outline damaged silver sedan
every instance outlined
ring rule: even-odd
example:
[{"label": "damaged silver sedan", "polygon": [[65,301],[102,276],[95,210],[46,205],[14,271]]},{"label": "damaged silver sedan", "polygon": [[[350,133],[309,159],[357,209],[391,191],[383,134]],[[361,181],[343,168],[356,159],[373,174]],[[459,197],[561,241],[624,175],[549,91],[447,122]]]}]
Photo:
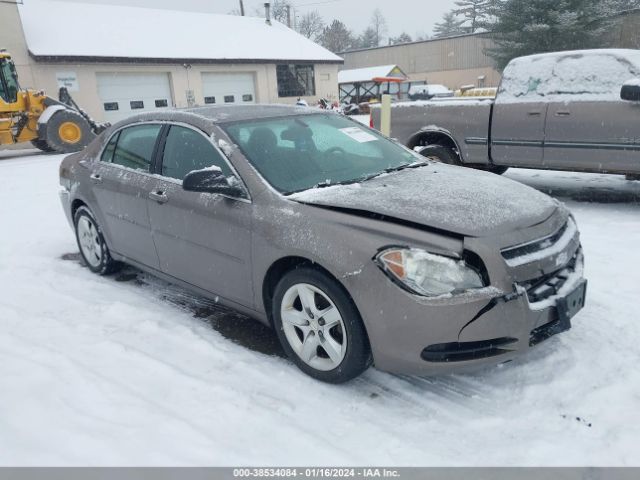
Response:
[{"label": "damaged silver sedan", "polygon": [[107,275],[125,262],[183,286],[273,326],[287,354],[300,369],[319,380],[340,383],[358,376],[371,365],[390,372],[430,375],[507,361],[547,338],[570,328],[572,317],[583,307],[586,290],[578,229],[567,209],[550,197],[518,183],[490,174],[436,163],[347,118],[331,113],[283,105],[204,108],[140,115],[112,126],[84,151],[65,158],[60,170],[62,204],[76,235],[82,257],[91,271]]}]

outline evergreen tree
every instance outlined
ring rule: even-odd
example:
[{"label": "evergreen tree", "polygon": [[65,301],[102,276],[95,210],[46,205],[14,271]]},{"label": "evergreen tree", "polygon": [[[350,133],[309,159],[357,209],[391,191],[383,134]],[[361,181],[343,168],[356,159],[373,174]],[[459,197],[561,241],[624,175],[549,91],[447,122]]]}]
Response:
[{"label": "evergreen tree", "polygon": [[602,22],[602,17],[606,14],[605,3],[594,0],[505,0],[500,3],[495,23],[490,26],[496,46],[486,51],[496,62],[498,68],[503,69],[510,60],[518,56],[555,51],[577,49],[596,48],[604,46],[603,34],[606,29],[606,22]]},{"label": "evergreen tree", "polygon": [[366,29],[358,39],[357,44],[357,48],[370,48],[379,46],[378,41],[379,37],[374,28],[370,26]]},{"label": "evergreen tree", "polygon": [[343,52],[352,48],[354,43],[352,33],[343,23],[338,20],[334,20],[331,24],[324,28],[318,39],[319,43],[329,50],[335,53]]},{"label": "evergreen tree", "polygon": [[436,23],[433,32],[435,37],[439,38],[463,34],[465,31],[462,25],[464,22],[464,20],[459,20],[453,12],[449,12],[443,16],[442,22]]},{"label": "evergreen tree", "polygon": [[402,32],[398,37],[390,37],[389,40],[389,44],[391,45],[409,43],[413,41],[412,37],[408,34],[406,32]]},{"label": "evergreen tree", "polygon": [[492,4],[492,0],[459,0],[455,2],[456,8],[452,9],[452,13],[457,16],[461,16],[464,20],[462,25],[467,33],[474,33],[482,26],[483,22],[487,20]]}]

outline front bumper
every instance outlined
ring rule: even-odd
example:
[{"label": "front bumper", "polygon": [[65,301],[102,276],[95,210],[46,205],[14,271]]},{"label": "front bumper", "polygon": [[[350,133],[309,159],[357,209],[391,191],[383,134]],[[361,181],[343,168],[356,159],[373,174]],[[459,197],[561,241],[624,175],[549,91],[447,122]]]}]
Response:
[{"label": "front bumper", "polygon": [[563,310],[565,299],[587,282],[582,277],[583,252],[577,251],[570,273],[556,293],[540,301],[529,301],[533,294],[524,287],[516,284],[513,292],[508,293],[489,290],[484,297],[430,299],[410,294],[398,288],[375,266],[368,266],[362,272],[362,278],[373,279],[355,300],[362,314],[369,335],[376,367],[393,373],[430,375],[475,369],[481,366],[508,361],[548,338],[570,328],[569,317],[582,307],[584,301],[570,312]]}]

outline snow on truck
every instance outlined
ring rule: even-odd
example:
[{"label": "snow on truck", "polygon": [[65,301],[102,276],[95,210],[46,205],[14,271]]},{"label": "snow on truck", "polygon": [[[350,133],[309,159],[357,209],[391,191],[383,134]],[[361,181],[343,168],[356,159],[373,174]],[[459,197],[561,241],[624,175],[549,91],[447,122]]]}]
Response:
[{"label": "snow on truck", "polygon": [[[503,173],[509,167],[517,167],[625,174],[630,179],[640,180],[640,50],[603,49],[547,53],[513,59],[506,67],[496,98],[463,98],[397,103],[391,107],[391,136],[410,148],[418,150],[424,155],[446,163]],[[372,110],[371,125],[380,129],[380,107]]]}]

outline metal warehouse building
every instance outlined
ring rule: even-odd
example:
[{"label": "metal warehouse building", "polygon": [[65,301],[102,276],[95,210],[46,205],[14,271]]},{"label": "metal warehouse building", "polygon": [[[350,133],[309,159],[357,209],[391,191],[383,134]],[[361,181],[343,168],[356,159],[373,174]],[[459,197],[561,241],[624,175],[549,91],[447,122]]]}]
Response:
[{"label": "metal warehouse building", "polygon": [[426,81],[433,84],[443,84],[450,88],[455,89],[463,85],[488,86],[497,86],[501,74],[495,69],[493,60],[485,54],[485,49],[491,47],[493,42],[486,34],[470,34],[459,36],[415,42],[397,45],[351,51],[341,53],[344,59],[344,69],[356,69],[381,65],[395,64],[414,81]]},{"label": "metal warehouse building", "polygon": [[24,4],[0,3],[0,48],[5,48],[13,55],[23,87],[43,89],[54,98],[60,86],[66,86],[77,102],[97,120],[115,121],[134,113],[164,108],[226,103],[293,103],[300,97],[311,103],[320,97],[338,99],[337,70],[344,60],[278,22],[261,18],[60,1],[24,0]]},{"label": "metal warehouse building", "polygon": [[[398,66],[413,82],[420,81],[435,84],[443,84],[452,89],[456,89],[464,85],[473,85],[479,87],[497,87],[502,76],[495,68],[493,60],[485,52],[494,45],[489,33],[476,33],[464,35],[420,41],[396,45],[350,51],[339,54],[344,58],[344,65],[341,69],[358,69],[393,64]],[[607,28],[604,40],[605,45],[612,48],[640,48],[640,9],[630,9],[607,19],[610,23]]]}]

